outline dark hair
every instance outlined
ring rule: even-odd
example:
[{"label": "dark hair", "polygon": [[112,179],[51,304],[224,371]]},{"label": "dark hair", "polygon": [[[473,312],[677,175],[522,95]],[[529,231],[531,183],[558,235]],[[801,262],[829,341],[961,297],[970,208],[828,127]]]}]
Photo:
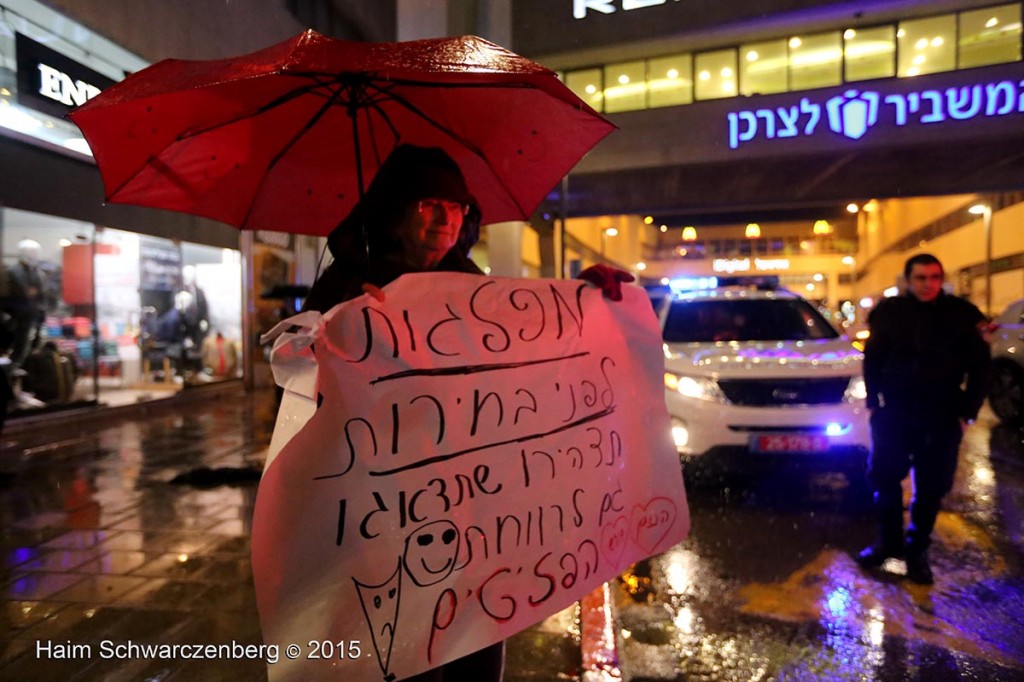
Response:
[{"label": "dark hair", "polygon": [[446,152],[439,148],[402,144],[395,148],[381,165],[361,200],[328,237],[328,245],[335,258],[349,258],[368,249],[371,259],[401,248],[394,232],[415,202],[421,199],[432,198],[455,201],[470,206],[456,245],[465,255],[478,239],[481,213],[476,200],[469,191],[459,166]]},{"label": "dark hair", "polygon": [[909,282],[911,271],[915,265],[938,265],[941,271],[945,274],[942,264],[937,257],[928,253],[922,253],[911,257],[906,262],[904,268],[904,278]]}]

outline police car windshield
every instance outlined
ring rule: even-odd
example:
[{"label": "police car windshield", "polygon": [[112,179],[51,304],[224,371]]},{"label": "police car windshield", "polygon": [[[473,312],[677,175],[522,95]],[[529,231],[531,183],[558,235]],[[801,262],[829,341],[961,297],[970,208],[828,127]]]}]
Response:
[{"label": "police car windshield", "polygon": [[664,341],[671,343],[734,341],[774,341],[828,339],[838,338],[839,334],[809,303],[800,299],[762,299],[733,300],[717,299],[682,300],[673,302],[668,313],[663,334]]}]

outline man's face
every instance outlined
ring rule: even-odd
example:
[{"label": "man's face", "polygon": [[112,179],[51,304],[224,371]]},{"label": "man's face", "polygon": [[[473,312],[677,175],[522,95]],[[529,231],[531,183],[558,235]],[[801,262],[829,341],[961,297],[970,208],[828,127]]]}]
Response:
[{"label": "man's face", "polygon": [[914,264],[909,275],[908,286],[909,291],[914,297],[923,302],[933,301],[941,291],[944,278],[944,274],[941,266],[937,264]]},{"label": "man's face", "polygon": [[399,239],[402,244],[402,259],[419,269],[426,270],[434,269],[440,261],[456,243],[463,223],[465,206],[457,202],[427,198],[414,203],[407,212],[404,219],[397,229]]}]

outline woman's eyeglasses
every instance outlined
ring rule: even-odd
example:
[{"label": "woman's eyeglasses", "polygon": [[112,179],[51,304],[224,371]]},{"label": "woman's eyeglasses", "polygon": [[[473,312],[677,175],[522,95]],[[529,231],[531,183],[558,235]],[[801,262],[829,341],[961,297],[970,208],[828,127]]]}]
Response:
[{"label": "woman's eyeglasses", "polygon": [[453,201],[438,199],[431,199],[420,199],[417,203],[417,209],[419,213],[425,216],[430,216],[439,210],[445,211],[447,215],[461,214],[463,216],[468,215],[469,209],[469,205]]}]

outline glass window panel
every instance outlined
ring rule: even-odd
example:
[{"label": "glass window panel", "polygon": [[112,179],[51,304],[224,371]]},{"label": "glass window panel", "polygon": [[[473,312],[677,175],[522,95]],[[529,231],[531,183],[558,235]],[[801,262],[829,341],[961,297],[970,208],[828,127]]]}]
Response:
[{"label": "glass window panel", "polygon": [[697,55],[695,62],[696,86],[696,99],[701,100],[713,99],[737,96],[736,73],[737,50],[733,49],[727,49]]},{"label": "glass window panel", "polygon": [[966,68],[1021,60],[1021,4],[1015,3],[985,9],[960,13],[959,19],[959,68]]},{"label": "glass window panel", "polygon": [[693,77],[692,72],[693,62],[692,55],[684,54],[649,60],[648,82],[649,94],[649,106],[654,107],[669,106],[692,103],[693,99]]},{"label": "glass window panel", "polygon": [[898,76],[903,77],[953,70],[955,66],[955,50],[954,39],[956,28],[956,16],[951,14],[935,17],[900,22],[897,34],[898,46]]},{"label": "glass window panel", "polygon": [[[96,314],[99,337],[100,378],[99,383],[102,400],[110,405],[134,401],[139,394],[131,391],[143,382],[143,342],[140,335],[143,312],[141,300],[141,284],[140,235],[122,230],[106,228],[97,232],[94,262],[95,280]],[[173,392],[177,387],[172,383],[166,383],[169,392]]]},{"label": "glass window panel", "polygon": [[855,81],[892,77],[896,75],[895,54],[895,28],[891,26],[869,28],[847,29],[844,34],[845,81]]},{"label": "glass window panel", "polygon": [[602,69],[595,68],[584,70],[568,72],[565,78],[566,85],[578,96],[597,111],[603,111]]},{"label": "glass window panel", "polygon": [[646,105],[646,85],[645,64],[643,60],[609,65],[605,67],[604,72],[605,92],[604,90],[605,111],[610,113],[643,109]]},{"label": "glass window panel", "polygon": [[832,86],[841,84],[841,34],[837,31],[827,33],[793,37],[789,39],[790,90],[800,90]]},{"label": "glass window panel", "polygon": [[783,92],[787,90],[787,43],[785,39],[742,45],[739,51],[740,81],[740,92],[744,95],[765,94]]},{"label": "glass window panel", "polygon": [[[192,343],[186,344],[189,376],[203,381],[234,378],[240,375],[242,364],[242,321],[241,260],[239,251],[182,242],[182,286],[175,296],[176,303],[181,307],[187,336]],[[279,301],[282,314],[294,314],[294,309],[289,301]]]}]

